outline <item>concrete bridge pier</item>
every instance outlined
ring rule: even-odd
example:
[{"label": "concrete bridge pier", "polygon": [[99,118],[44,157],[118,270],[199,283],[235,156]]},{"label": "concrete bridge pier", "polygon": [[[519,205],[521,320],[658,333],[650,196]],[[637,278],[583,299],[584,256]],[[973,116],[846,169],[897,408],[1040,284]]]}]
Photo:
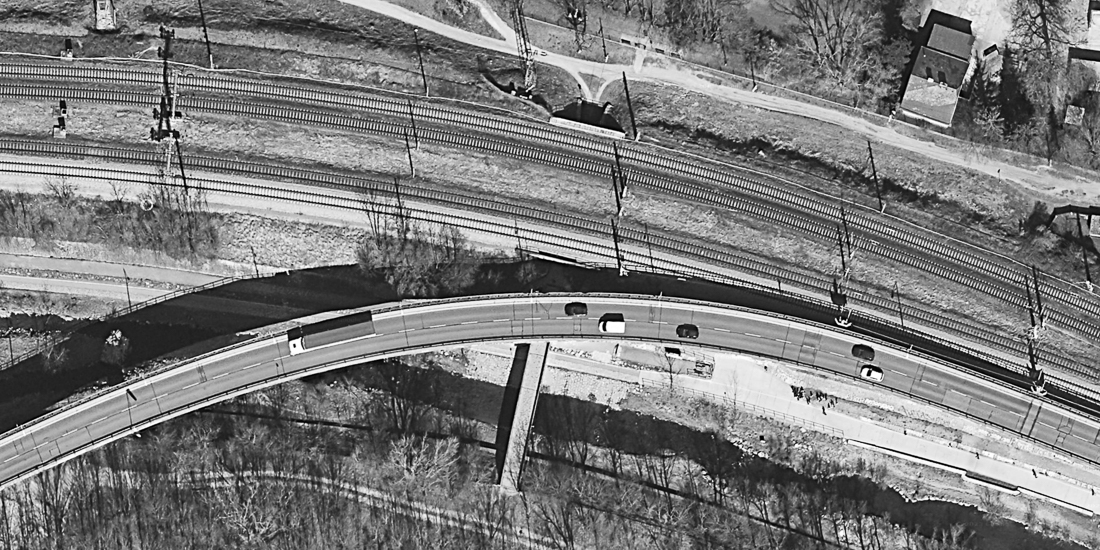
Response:
[{"label": "concrete bridge pier", "polygon": [[496,463],[498,478],[498,484],[504,492],[514,493],[520,491],[519,482],[525,461],[528,439],[536,408],[542,376],[545,367],[549,342],[531,344],[517,344],[509,377],[505,390],[498,425],[496,441]]}]

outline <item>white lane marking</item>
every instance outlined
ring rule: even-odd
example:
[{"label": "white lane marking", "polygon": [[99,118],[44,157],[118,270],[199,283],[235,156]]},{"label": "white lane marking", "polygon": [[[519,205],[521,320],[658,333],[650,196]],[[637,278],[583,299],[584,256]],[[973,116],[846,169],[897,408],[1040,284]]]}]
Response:
[{"label": "white lane marking", "polygon": [[793,342],[786,340],[780,339],[776,339],[776,341],[785,343],[786,344],[790,344]]},{"label": "white lane marking", "polygon": [[432,329],[439,328],[447,326],[446,324],[440,324],[436,325],[432,325],[427,328]]},{"label": "white lane marking", "polygon": [[200,384],[200,382],[196,382],[194,383],[184,387],[179,390],[180,391],[186,390],[192,387],[196,386]]},{"label": "white lane marking", "polygon": [[759,335],[750,333],[744,333],[745,335],[751,337],[760,338],[763,336]]},{"label": "white lane marking", "polygon": [[260,365],[258,364],[252,364],[242,368],[241,370],[247,370],[255,367]]},{"label": "white lane marking", "polygon": [[1042,421],[1038,421],[1038,423],[1043,425],[1049,428],[1057,430],[1058,429],[1054,426],[1046,423]]},{"label": "white lane marking", "polygon": [[109,417],[105,416],[98,419],[89,423],[89,426],[98,423],[107,419]]},{"label": "white lane marking", "polygon": [[[842,354],[836,352],[830,351],[828,353],[835,356],[843,358],[844,357],[846,357]],[[893,371],[896,372],[898,371]]]},{"label": "white lane marking", "polygon": [[993,404],[983,400],[979,399],[980,402],[991,407],[996,408],[996,405]]},{"label": "white lane marking", "polygon": [[629,322],[636,322],[636,320],[634,319],[630,319],[626,318],[628,319],[624,319],[624,321]]},{"label": "white lane marking", "polygon": [[655,324],[666,325],[670,323],[663,321],[662,321],[650,321],[651,323]]},{"label": "white lane marking", "polygon": [[19,457],[20,455],[17,454],[9,458],[4,460],[3,463],[6,463]]},{"label": "white lane marking", "polygon": [[71,434],[80,430],[80,428],[75,428],[77,429],[74,429],[64,433],[63,434],[61,437],[66,437]]},{"label": "white lane marking", "polygon": [[542,318],[538,317],[528,317],[523,320],[527,321],[539,320]]},{"label": "white lane marking", "polygon": [[397,332],[401,333],[405,333],[410,332],[417,330],[414,328],[412,329],[404,329]]},{"label": "white lane marking", "polygon": [[217,379],[226,376],[227,376],[232,373],[230,372],[226,372],[213,377],[211,378],[213,379]]},{"label": "white lane marking", "polygon": [[715,327],[714,330],[716,331],[729,333],[732,330],[723,328],[717,327]]},{"label": "white lane marking", "polygon": [[[909,377],[906,373],[892,369],[886,369],[901,376],[904,376]],[[840,354],[839,354],[834,354],[842,357],[844,356]]]},{"label": "white lane marking", "polygon": [[496,319],[491,322],[505,322],[510,321],[510,319]]},{"label": "white lane marking", "polygon": [[938,384],[935,383],[927,380],[921,379],[921,382],[924,383],[934,386],[937,386],[938,388]]},{"label": "white lane marking", "polygon": [[1091,442],[1091,441],[1080,436],[1074,433],[1075,434],[1071,434],[1071,436],[1086,442]]},{"label": "white lane marking", "polygon": [[477,321],[468,321],[460,323],[462,325],[467,325],[476,324],[479,322]]},{"label": "white lane marking", "polygon": [[965,397],[968,395],[966,394],[965,394],[953,388],[952,387],[949,391],[956,393]]}]

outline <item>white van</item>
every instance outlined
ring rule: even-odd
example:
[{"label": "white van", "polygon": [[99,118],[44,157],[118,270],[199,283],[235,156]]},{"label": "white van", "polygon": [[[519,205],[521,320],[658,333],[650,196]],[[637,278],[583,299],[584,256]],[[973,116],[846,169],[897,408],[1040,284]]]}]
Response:
[{"label": "white van", "polygon": [[621,334],[625,333],[626,323],[624,316],[620,313],[609,313],[604,315],[600,318],[598,326],[601,333],[617,334]]}]

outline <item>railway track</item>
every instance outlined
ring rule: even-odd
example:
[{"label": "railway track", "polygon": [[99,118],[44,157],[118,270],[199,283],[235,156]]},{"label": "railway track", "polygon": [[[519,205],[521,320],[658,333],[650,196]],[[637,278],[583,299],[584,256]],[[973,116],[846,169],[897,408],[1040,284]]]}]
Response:
[{"label": "railway track", "polygon": [[[747,257],[688,241],[662,236],[652,236],[636,228],[624,227],[620,229],[621,241],[643,253],[630,252],[627,263],[637,270],[653,267],[665,271],[740,285],[729,276],[695,267],[698,262],[719,266],[826,296],[832,281],[785,271]],[[554,232],[524,230],[533,233],[527,240],[613,260],[615,252],[610,244],[611,227],[607,222],[585,217],[535,210],[520,204],[489,200],[476,196],[420,187],[414,183],[402,185],[402,194],[406,199],[491,214],[495,216],[555,228]],[[188,159],[193,169],[270,179],[355,192],[364,198],[351,202],[326,202],[313,195],[303,195],[283,188],[264,186],[249,186],[193,176],[194,185],[201,185],[209,191],[296,201],[341,208],[363,209],[363,201],[377,197],[395,200],[393,182],[279,166],[192,155]],[[153,151],[93,147],[54,142],[0,141],[0,152],[93,159],[153,165],[163,164],[163,156]],[[917,323],[945,331],[966,334],[976,342],[1020,357],[1024,351],[1021,344],[1009,338],[914,307],[906,307],[904,315]],[[45,172],[38,162],[2,162],[0,171],[37,174],[48,173],[93,179],[147,183],[150,175],[99,168],[51,167]],[[426,220],[499,235],[512,236],[516,228],[508,224],[485,226],[482,218],[430,218],[439,213],[424,211],[417,214]],[[889,315],[896,311],[894,302],[874,295],[855,295],[850,298],[855,306]],[[998,356],[969,349],[970,353],[1017,373],[1026,373],[1026,367]],[[690,263],[647,260],[643,252],[647,249],[690,259]],[[598,246],[594,240],[561,241],[561,231],[583,232],[603,240]],[[1064,357],[1043,352],[1043,359],[1072,372],[1073,365]],[[952,346],[956,344],[940,340],[941,344]]]},{"label": "railway track", "polygon": [[[476,128],[581,150],[607,158],[613,153],[609,142],[542,124],[476,113],[465,112],[383,96],[374,96],[210,75],[198,70],[188,70],[177,77],[176,84],[182,89],[222,94],[226,92],[343,109],[355,109],[395,117],[405,117]],[[849,213],[849,226],[869,234],[885,236],[924,252],[930,251],[979,272],[1016,284],[1026,277],[1029,267],[1001,255],[1000,261],[989,261],[987,251],[966,250],[972,245],[954,245],[943,235],[929,235],[923,230],[896,220],[868,214],[871,210],[857,207]],[[836,199],[804,188],[805,194],[792,191],[688,161],[655,154],[631,145],[623,145],[620,150],[623,161],[668,171],[674,174],[686,174],[743,192],[796,206],[801,212],[821,215],[834,224],[840,221],[840,208],[831,202]],[[130,69],[73,66],[0,64],[0,77],[105,82],[158,86],[162,84],[162,76],[156,72]],[[1060,300],[1079,298],[1071,283],[1057,280],[1058,285],[1041,286],[1045,293]],[[1015,305],[1026,309],[1026,296],[1019,294],[1017,288]],[[1094,307],[1085,310],[1100,316],[1100,304],[1093,303]],[[765,175],[739,166],[738,170]]]},{"label": "railway track", "polygon": [[[704,203],[739,211],[825,238],[835,232],[835,224],[825,220],[831,213],[839,219],[839,208],[786,191],[740,178],[708,168],[669,159],[623,147],[623,160],[727,186],[733,179],[738,191],[762,197],[790,203],[820,217],[802,217],[786,210],[651,173],[627,169],[628,179],[634,184],[657,191],[676,193]],[[1027,311],[1026,295],[1020,292],[1023,273],[943,245],[922,235],[901,231],[857,211],[848,215],[849,226],[857,229],[856,245],[862,249],[972,287]],[[262,95],[275,96],[311,103],[364,109],[393,116],[410,116],[475,126],[496,132],[514,134],[520,126],[526,137],[582,149],[594,154],[609,154],[607,143],[533,124],[510,121],[387,99],[363,98],[352,95],[249,82],[232,85],[236,80],[213,77],[184,77],[179,77],[180,86]],[[226,102],[194,97],[182,97],[179,108],[299,122],[399,136],[413,130],[410,126],[279,106]],[[421,127],[416,130],[419,138],[472,149],[489,151],[606,177],[610,174],[610,163],[498,140]],[[160,101],[158,96],[98,90],[74,90],[69,88],[7,87],[6,92],[16,95],[65,97],[90,101],[145,104]],[[1001,284],[974,278],[973,274],[932,258],[937,254],[921,254],[887,244],[889,237],[916,244],[917,251],[937,247],[939,254],[968,269],[979,270],[1002,280]],[[1050,322],[1092,337],[1100,337],[1098,325],[1055,309],[1047,310]],[[1043,281],[1044,297],[1060,303],[1069,302],[1088,313],[1094,313],[1093,304]],[[105,78],[102,74],[119,72],[87,69],[75,76],[63,71],[73,67],[36,67],[38,78]],[[141,71],[122,71],[116,81],[137,84],[154,84],[160,81],[158,74]],[[1074,369],[1081,374],[1092,369]]]},{"label": "railway track", "polygon": [[[181,97],[177,108],[233,115],[241,115],[285,122],[306,122],[313,125],[399,137],[416,132],[418,139],[474,150],[490,152],[603,177],[611,177],[611,164],[562,152],[477,135],[427,128],[323,112],[254,103],[224,101],[195,97]],[[704,204],[745,213],[781,226],[789,227],[828,240],[835,234],[836,225],[820,218],[797,214],[768,202],[760,202],[733,194],[722,193],[706,186],[675,179],[650,172],[627,168],[625,172],[631,184],[657,192],[676,194]],[[974,277],[972,273],[955,267],[950,263],[934,260],[934,254],[892,246],[885,237],[874,238],[856,232],[853,243],[857,248],[970,287],[1019,308],[1022,319],[1029,306],[1027,294],[1018,292],[1025,284],[1023,277],[1007,284],[997,284],[986,279]],[[156,105],[160,95],[106,90],[77,90],[54,87],[0,86],[0,94],[27,97],[66,97],[70,99],[117,104]],[[1100,325],[1065,313],[1056,309],[1047,309],[1047,319],[1052,323],[1100,340]],[[860,228],[864,219],[854,214],[847,217],[849,225]],[[891,229],[891,235],[898,236],[906,233]]]}]

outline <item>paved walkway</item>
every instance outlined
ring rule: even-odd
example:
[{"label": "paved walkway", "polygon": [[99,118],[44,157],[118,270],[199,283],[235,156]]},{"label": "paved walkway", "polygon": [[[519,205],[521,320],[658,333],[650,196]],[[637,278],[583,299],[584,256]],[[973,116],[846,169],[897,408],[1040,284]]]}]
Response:
[{"label": "paved walkway", "polygon": [[218,280],[219,276],[176,269],[123,264],[108,262],[18,254],[0,253],[0,268],[13,268],[76,273],[106,277],[128,277],[135,280],[145,280],[189,286],[198,286]]},{"label": "paved walkway", "polygon": [[167,294],[172,291],[146,288],[131,284],[128,289],[125,283],[91,281],[42,277],[35,277],[8,275],[0,275],[0,282],[4,289],[37,291],[88,296],[94,296],[124,301],[128,299],[135,304]]},{"label": "paved walkway", "polygon": [[[579,73],[585,73],[608,79],[618,78],[625,71],[632,79],[673,85],[692,91],[773,111],[805,117],[839,126],[876,141],[918,153],[936,161],[974,170],[1010,181],[1030,190],[1056,197],[1055,203],[1069,201],[1062,194],[1071,194],[1075,202],[1088,203],[1100,201],[1100,186],[1095,185],[1090,171],[1060,165],[1057,171],[1052,170],[1040,159],[1034,157],[1035,165],[1015,166],[993,160],[977,158],[967,152],[971,145],[961,141],[958,147],[944,147],[900,133],[893,128],[881,126],[849,114],[789,99],[714,84],[700,77],[706,69],[684,65],[684,68],[609,64],[588,61],[539,50],[539,61],[562,68],[577,79],[586,97],[596,100]],[[458,41],[505,54],[516,54],[514,35],[511,41],[496,39],[456,28],[381,0],[340,0],[410,24]],[[507,37],[510,31],[502,31],[500,27],[508,28],[498,15],[485,17],[490,25]],[[492,9],[479,3],[478,7],[483,16]]]}]

